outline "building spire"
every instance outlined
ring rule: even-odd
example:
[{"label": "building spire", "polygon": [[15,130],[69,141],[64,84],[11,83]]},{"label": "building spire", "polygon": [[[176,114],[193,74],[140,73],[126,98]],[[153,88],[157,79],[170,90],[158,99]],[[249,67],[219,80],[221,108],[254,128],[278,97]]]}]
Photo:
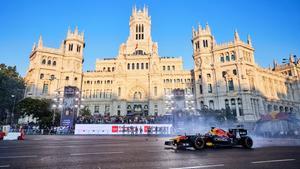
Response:
[{"label": "building spire", "polygon": [[146,16],[148,16],[148,6],[145,6],[145,11],[144,11]]},{"label": "building spire", "polygon": [[78,26],[76,26],[74,32],[75,35],[78,35]]},{"label": "building spire", "polygon": [[234,35],[234,41],[239,41],[240,40],[239,35],[237,30],[236,28]]},{"label": "building spire", "polygon": [[289,63],[295,63],[294,55],[291,53],[289,59]]},{"label": "building spire", "polygon": [[192,26],[192,34],[194,37],[195,31],[194,26]]},{"label": "building spire", "polygon": [[132,15],[135,15],[137,10],[136,5],[134,5],[132,9]]},{"label": "building spire", "polygon": [[248,45],[252,46],[252,42],[250,34],[248,34],[247,41]]},{"label": "building spire", "polygon": [[198,21],[198,31],[199,33],[202,29],[202,27],[200,23]]},{"label": "building spire", "polygon": [[42,48],[43,47],[43,43],[42,36],[40,35],[38,43],[38,48]]},{"label": "building spire", "polygon": [[210,27],[207,21],[206,24],[205,29],[210,35],[211,32]]},{"label": "building spire", "polygon": [[32,49],[33,52],[36,48],[36,43],[34,42]]},{"label": "building spire", "polygon": [[273,68],[274,70],[277,66],[277,62],[274,58],[273,63]]}]

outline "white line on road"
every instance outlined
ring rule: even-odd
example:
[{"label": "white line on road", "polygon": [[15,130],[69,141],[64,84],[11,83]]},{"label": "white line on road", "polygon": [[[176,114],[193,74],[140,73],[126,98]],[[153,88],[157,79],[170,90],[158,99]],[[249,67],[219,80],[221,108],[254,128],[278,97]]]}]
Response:
[{"label": "white line on road", "polygon": [[128,144],[100,144],[96,145],[84,144],[79,144],[77,145],[47,145],[42,147],[45,148],[60,148],[64,147],[71,148],[75,148],[81,146],[96,147],[101,147],[116,146],[128,146]]},{"label": "white line on road", "polygon": [[0,165],[0,168],[9,168],[11,166],[9,165]]},{"label": "white line on road", "polygon": [[100,155],[115,154],[121,154],[125,152],[93,152],[95,153],[91,152],[93,153],[79,153],[69,154],[72,156],[76,156],[91,155]]},{"label": "white line on road", "polygon": [[216,164],[214,165],[206,165],[194,166],[188,167],[174,168],[169,168],[172,169],[196,169],[203,168],[218,167],[222,167],[225,165],[223,164]]},{"label": "white line on road", "polygon": [[0,159],[4,159],[17,158],[35,158],[38,156],[36,155],[29,155],[27,156],[12,156],[0,157]]},{"label": "white line on road", "polygon": [[281,159],[277,160],[270,160],[262,161],[258,161],[250,162],[254,164],[267,163],[281,162],[291,161],[294,161],[296,159]]},{"label": "white line on road", "polygon": [[145,152],[154,153],[167,152],[168,152],[170,151],[162,150],[150,150]]}]

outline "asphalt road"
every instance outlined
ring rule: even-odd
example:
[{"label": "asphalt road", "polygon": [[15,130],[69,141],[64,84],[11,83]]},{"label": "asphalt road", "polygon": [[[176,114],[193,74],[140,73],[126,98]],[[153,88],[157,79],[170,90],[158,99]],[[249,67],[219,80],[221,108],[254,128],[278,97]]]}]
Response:
[{"label": "asphalt road", "polygon": [[176,168],[181,169],[213,168],[220,169],[224,168],[233,169],[250,169],[257,168],[261,169],[265,168],[280,169],[300,169],[300,141],[292,139],[280,140],[271,140],[255,139],[255,148],[251,150],[247,150],[242,148],[208,149],[201,151],[189,150],[176,152],[173,150],[165,149],[163,143],[167,138],[123,136],[27,136],[25,141],[0,141],[0,168],[13,168],[20,169],[24,168],[37,169],[53,169],[58,168],[63,169],[67,168],[72,169],[82,168],[87,169],[113,169],[117,168],[136,169],[172,169]]}]

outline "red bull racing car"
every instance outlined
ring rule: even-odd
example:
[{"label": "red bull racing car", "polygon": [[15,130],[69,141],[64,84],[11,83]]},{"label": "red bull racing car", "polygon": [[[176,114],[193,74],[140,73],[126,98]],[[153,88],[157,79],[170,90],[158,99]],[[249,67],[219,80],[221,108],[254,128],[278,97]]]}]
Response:
[{"label": "red bull racing car", "polygon": [[182,136],[180,135],[170,140],[165,142],[165,145],[172,146],[176,148],[174,149],[182,149],[190,147],[192,147],[197,150],[199,150],[203,149],[207,147],[228,147],[241,146],[248,149],[252,148],[253,144],[253,139],[252,141],[251,137],[247,136],[247,130],[242,128],[239,128],[229,129],[228,132],[223,130],[224,129],[216,128],[212,127],[210,131],[203,135],[199,134],[193,135],[186,135]]}]

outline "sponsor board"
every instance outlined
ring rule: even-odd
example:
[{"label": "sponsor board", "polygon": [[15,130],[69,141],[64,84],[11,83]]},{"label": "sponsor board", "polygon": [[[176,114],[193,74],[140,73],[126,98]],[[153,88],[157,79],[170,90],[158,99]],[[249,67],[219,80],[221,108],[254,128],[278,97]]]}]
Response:
[{"label": "sponsor board", "polygon": [[171,124],[75,124],[75,135],[79,134],[84,135],[134,135],[140,135],[151,134],[155,135],[166,134],[171,134],[171,130],[172,126]]},{"label": "sponsor board", "polygon": [[[61,114],[61,118],[60,125],[62,126],[66,126],[70,128],[72,128],[74,123],[73,124],[76,115],[77,109],[75,105],[79,106],[78,102],[78,98],[79,90],[77,87],[73,86],[65,86],[64,90],[63,105],[63,110]],[[77,98],[77,101],[76,99]]]}]

